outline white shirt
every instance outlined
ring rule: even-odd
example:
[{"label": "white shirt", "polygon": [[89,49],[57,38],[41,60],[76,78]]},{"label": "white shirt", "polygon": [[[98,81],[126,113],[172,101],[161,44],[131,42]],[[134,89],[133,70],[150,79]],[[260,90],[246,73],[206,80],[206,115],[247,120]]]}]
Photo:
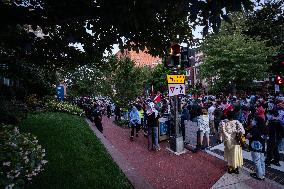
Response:
[{"label": "white shirt", "polygon": [[212,106],[208,109],[208,113],[209,119],[210,121],[214,120],[214,112],[216,108],[213,106]]},{"label": "white shirt", "polygon": [[201,131],[208,132],[210,132],[209,122],[209,118],[208,115],[201,115],[197,117],[197,125]]}]

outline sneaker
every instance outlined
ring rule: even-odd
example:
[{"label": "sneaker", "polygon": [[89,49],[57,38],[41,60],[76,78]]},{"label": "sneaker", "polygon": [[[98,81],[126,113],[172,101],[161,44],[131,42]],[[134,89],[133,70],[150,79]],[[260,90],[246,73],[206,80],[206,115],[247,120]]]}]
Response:
[{"label": "sneaker", "polygon": [[234,173],[237,174],[239,174],[239,171],[237,167],[235,170],[234,168]]},{"label": "sneaker", "polygon": [[136,135],[137,138],[139,136],[137,132]]},{"label": "sneaker", "polygon": [[131,141],[134,141],[134,139],[132,135],[130,138]]},{"label": "sneaker", "polygon": [[230,174],[234,173],[234,170],[229,168],[228,169],[228,173]]},{"label": "sneaker", "polygon": [[257,174],[255,173],[251,173],[250,176],[258,180],[262,180],[261,181],[265,180],[265,177],[261,178],[257,177]]}]

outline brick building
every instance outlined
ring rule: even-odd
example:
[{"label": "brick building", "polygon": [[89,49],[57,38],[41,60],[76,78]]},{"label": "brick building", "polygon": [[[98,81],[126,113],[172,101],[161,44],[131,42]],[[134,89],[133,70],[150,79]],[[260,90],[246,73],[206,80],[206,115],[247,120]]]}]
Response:
[{"label": "brick building", "polygon": [[145,52],[148,50],[144,51],[140,51],[137,53],[136,51],[130,50],[132,51],[124,50],[124,52],[119,51],[115,54],[117,58],[127,57],[134,61],[137,67],[138,66],[148,66],[152,68],[156,66],[157,65],[162,63],[162,58],[158,57],[151,56],[151,55]]}]

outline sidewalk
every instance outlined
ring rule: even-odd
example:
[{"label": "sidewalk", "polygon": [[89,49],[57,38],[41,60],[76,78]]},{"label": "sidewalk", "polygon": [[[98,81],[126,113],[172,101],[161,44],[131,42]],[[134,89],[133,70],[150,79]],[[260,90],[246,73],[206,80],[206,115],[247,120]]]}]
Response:
[{"label": "sidewalk", "polygon": [[100,139],[116,162],[128,178],[135,188],[154,188],[158,189],[163,188],[170,188],[174,189],[185,188],[203,189],[214,188],[214,189],[221,188],[259,188],[257,189],[266,188],[283,188],[283,186],[267,179],[264,181],[258,181],[250,177],[247,171],[243,170],[240,175],[232,175],[226,174],[226,163],[222,160],[211,155],[203,151],[196,153],[188,152],[180,156],[173,155],[165,149],[170,145],[167,141],[160,143],[162,150],[157,152],[147,150],[147,139],[140,132],[140,136],[135,138],[133,142],[129,141],[130,130],[119,127],[112,123],[113,120],[103,116],[103,121],[104,131],[103,135],[96,130],[95,127],[91,126],[92,129]]}]

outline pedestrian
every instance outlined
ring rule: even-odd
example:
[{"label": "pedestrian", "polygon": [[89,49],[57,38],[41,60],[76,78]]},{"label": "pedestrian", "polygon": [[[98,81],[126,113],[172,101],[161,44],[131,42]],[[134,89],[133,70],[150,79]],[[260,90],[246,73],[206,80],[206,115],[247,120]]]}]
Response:
[{"label": "pedestrian", "polygon": [[160,150],[160,147],[158,141],[158,112],[155,108],[155,104],[152,102],[150,102],[147,107],[147,111],[146,112],[147,116],[148,132],[148,150],[156,150],[156,151]]},{"label": "pedestrian", "polygon": [[228,111],[227,114],[227,119],[223,121],[220,122],[220,126],[223,137],[224,143],[224,159],[227,161],[228,165],[228,172],[229,174],[234,173],[239,174],[239,172],[238,168],[242,166],[243,164],[243,160],[242,149],[238,142],[237,138],[237,134],[240,133],[245,134],[245,131],[242,125],[239,121],[235,120],[234,119],[234,112],[232,111]]},{"label": "pedestrian", "polygon": [[[209,133],[210,135],[209,118],[208,113],[206,109],[202,109],[202,114],[197,117],[197,125],[199,128],[200,139],[199,144],[200,142],[200,147],[203,149],[210,146],[210,142]],[[203,145],[203,139],[205,135],[207,146]]]},{"label": "pedestrian", "polygon": [[121,117],[121,111],[119,106],[117,104],[115,107],[114,113],[115,111],[115,121],[120,121]]},{"label": "pedestrian", "polygon": [[259,180],[263,180],[265,179],[264,174],[265,176],[265,159],[264,155],[265,151],[265,142],[267,134],[267,130],[265,124],[265,122],[262,117],[256,116],[254,119],[254,123],[251,128],[248,132],[247,137],[249,140],[249,148],[251,152],[252,160],[254,163],[255,168],[256,172],[249,174],[254,178]]},{"label": "pedestrian", "polygon": [[93,118],[93,123],[94,121],[95,125],[100,132],[103,133],[102,119],[102,115],[98,105],[95,103],[94,102],[92,114]]},{"label": "pedestrian", "polygon": [[185,140],[185,121],[189,120],[189,112],[187,108],[186,104],[182,107],[181,122],[181,127],[183,139],[184,142]]},{"label": "pedestrian", "polygon": [[272,113],[272,118],[268,123],[268,134],[269,138],[267,142],[267,155],[266,162],[267,166],[270,166],[270,164],[273,164],[277,166],[280,166],[279,160],[280,160],[279,148],[278,147],[281,141],[284,136],[284,133],[282,124],[280,120],[278,120],[279,113],[275,110],[273,110]]},{"label": "pedestrian", "polygon": [[133,105],[132,109],[130,113],[130,121],[131,133],[130,140],[133,141],[134,139],[134,130],[136,130],[136,137],[140,136],[138,134],[141,122],[141,119],[138,111],[136,107],[136,106]]},{"label": "pedestrian", "polygon": [[109,103],[107,106],[107,117],[110,118],[111,118],[112,111],[111,110],[111,105]]},{"label": "pedestrian", "polygon": [[214,113],[215,109],[216,109],[214,104],[211,102],[209,104],[208,112],[209,120],[209,124],[210,130],[212,135],[215,135],[216,133],[215,127],[214,124]]},{"label": "pedestrian", "polygon": [[214,111],[214,122],[215,130],[216,130],[218,134],[218,138],[217,142],[218,144],[222,143],[222,135],[219,128],[220,124],[221,121],[223,116],[223,112],[221,106],[221,101],[217,101],[215,110]]}]

